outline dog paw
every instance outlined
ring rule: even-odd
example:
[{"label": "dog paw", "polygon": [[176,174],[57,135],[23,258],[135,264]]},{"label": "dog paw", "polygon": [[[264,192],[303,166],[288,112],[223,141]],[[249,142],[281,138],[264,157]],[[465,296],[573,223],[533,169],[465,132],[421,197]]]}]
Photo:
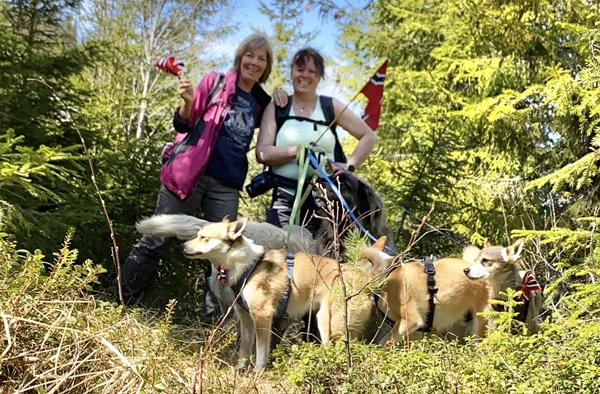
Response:
[{"label": "dog paw", "polygon": [[256,364],[254,370],[256,372],[261,372],[265,370],[266,369],[266,365],[262,365]]},{"label": "dog paw", "polygon": [[239,361],[237,365],[237,369],[240,371],[244,371],[248,369],[249,364],[249,360],[245,359],[243,359]]}]

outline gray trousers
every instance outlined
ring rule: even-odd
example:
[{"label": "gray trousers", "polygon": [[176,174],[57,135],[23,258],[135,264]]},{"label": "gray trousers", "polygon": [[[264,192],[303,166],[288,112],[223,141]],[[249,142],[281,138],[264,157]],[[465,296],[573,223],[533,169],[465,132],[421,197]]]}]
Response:
[{"label": "gray trousers", "polygon": [[[213,222],[220,221],[227,215],[234,221],[237,217],[239,202],[239,190],[224,185],[210,176],[205,174],[200,179],[194,194],[186,201],[182,201],[162,185],[161,186],[154,214],[183,214],[194,215],[200,207],[204,219]],[[140,297],[148,284],[149,280],[155,272],[159,261],[166,252],[173,239],[155,236],[144,236],[133,249],[123,264],[121,270],[121,279],[123,294],[126,303],[133,303]],[[204,285],[205,301],[202,314],[209,315],[218,310],[218,304],[208,287],[208,283]],[[210,264],[206,263],[206,279],[210,276]],[[117,294],[116,278],[111,287],[112,291]]]}]

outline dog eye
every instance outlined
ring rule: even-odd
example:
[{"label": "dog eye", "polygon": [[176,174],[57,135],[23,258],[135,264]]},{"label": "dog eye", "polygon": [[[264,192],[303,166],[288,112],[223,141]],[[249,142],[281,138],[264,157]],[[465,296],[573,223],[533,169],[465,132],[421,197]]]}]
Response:
[{"label": "dog eye", "polygon": [[487,259],[482,259],[481,262],[482,265],[487,266],[491,265],[491,261]]}]

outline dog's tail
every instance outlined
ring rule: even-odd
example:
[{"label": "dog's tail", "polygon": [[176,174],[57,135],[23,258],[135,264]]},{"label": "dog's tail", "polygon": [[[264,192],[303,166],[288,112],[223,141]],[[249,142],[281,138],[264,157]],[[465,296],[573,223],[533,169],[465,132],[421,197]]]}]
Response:
[{"label": "dog's tail", "polygon": [[164,214],[160,215],[155,215],[136,224],[136,229],[141,233],[145,235],[151,235],[165,237],[176,237],[182,240],[188,240],[194,238],[199,230],[208,223],[208,221],[184,214]]}]

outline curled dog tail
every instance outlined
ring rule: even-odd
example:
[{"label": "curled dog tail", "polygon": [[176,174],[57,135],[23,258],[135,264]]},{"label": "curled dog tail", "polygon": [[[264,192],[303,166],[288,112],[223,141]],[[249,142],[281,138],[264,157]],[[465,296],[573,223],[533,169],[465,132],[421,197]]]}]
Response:
[{"label": "curled dog tail", "polygon": [[145,235],[149,235],[165,237],[176,237],[182,240],[188,240],[194,238],[199,230],[208,223],[208,221],[184,214],[163,214],[161,215],[155,215],[141,221],[136,224],[136,229],[141,233]]},{"label": "curled dog tail", "polygon": [[463,249],[463,254],[462,259],[466,261],[471,264],[474,264],[477,257],[480,251],[480,249],[474,246],[470,245]]}]

